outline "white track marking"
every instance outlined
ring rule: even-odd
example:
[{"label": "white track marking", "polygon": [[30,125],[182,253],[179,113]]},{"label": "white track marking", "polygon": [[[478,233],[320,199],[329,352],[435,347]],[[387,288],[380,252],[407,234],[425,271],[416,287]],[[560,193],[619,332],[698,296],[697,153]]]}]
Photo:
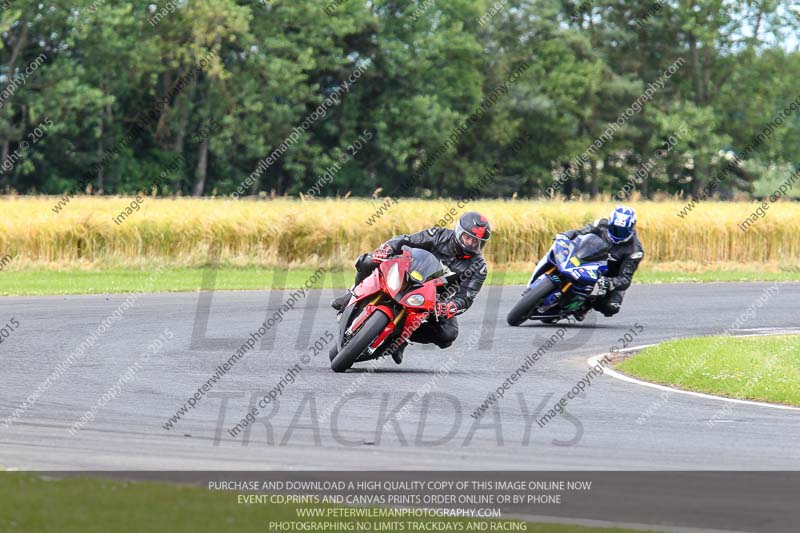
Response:
[{"label": "white track marking", "polygon": [[[604,366],[604,373],[620,380],[664,391],[731,403],[785,410],[800,412],[800,407],[796,407],[771,403],[748,400],[744,400],[691,391],[671,387],[663,385],[640,380],[613,370],[610,366]],[[768,328],[759,328],[760,333],[750,333],[743,335],[736,335],[731,337],[741,337],[764,336],[768,335],[797,333],[799,330],[783,329],[776,328],[767,332]],[[587,362],[591,368],[599,364],[600,359],[609,354],[601,354],[590,357]],[[649,344],[640,346],[628,348],[621,350],[617,353],[627,353],[658,345],[656,344]],[[744,331],[756,331],[754,330],[741,330]]]}]

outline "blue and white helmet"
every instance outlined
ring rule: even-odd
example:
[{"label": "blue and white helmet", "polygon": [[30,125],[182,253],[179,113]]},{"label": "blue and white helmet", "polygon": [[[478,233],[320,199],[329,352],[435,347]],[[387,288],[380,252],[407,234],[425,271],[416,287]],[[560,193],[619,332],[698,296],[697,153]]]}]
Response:
[{"label": "blue and white helmet", "polygon": [[621,205],[616,207],[609,219],[608,232],[609,239],[616,244],[622,243],[628,241],[633,235],[637,219],[634,209]]}]

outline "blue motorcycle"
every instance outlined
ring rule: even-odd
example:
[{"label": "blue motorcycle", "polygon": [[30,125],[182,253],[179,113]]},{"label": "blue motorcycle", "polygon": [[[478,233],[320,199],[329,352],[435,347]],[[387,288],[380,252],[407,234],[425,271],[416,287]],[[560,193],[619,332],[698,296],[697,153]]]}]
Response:
[{"label": "blue motorcycle", "polygon": [[571,240],[559,233],[551,248],[538,264],[520,301],[512,308],[507,317],[508,325],[518,326],[527,320],[539,320],[546,323],[551,323],[571,316],[588,304],[598,295],[596,283],[607,271],[607,261],[610,245],[599,236],[592,234],[583,235]]}]

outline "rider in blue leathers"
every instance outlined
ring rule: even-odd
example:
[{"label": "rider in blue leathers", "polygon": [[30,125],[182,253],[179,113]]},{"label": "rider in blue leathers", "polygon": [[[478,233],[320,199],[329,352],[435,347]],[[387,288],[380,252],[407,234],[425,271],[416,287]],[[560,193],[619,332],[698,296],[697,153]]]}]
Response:
[{"label": "rider in blue leathers", "polygon": [[[614,209],[609,219],[601,218],[579,229],[562,232],[569,239],[573,239],[578,236],[592,233],[602,238],[611,245],[607,262],[608,270],[605,275],[598,280],[597,285],[600,291],[600,297],[593,302],[592,307],[608,317],[615,315],[619,312],[626,290],[631,284],[633,276],[644,256],[643,247],[636,230],[636,214],[634,209],[624,206],[619,206]],[[585,308],[575,314],[577,320],[583,320],[589,309]]]}]

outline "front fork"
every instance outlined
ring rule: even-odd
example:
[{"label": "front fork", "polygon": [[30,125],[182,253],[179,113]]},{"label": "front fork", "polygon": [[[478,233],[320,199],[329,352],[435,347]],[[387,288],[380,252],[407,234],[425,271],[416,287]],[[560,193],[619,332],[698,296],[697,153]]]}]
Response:
[{"label": "front fork", "polygon": [[391,333],[395,330],[397,326],[405,317],[407,313],[406,309],[404,308],[390,321],[381,333],[369,347],[367,351],[367,355],[372,355],[383,343]]},{"label": "front fork", "polygon": [[362,306],[357,304],[347,306],[341,313],[337,314],[337,320],[339,327],[339,335],[336,348],[340,351],[346,342],[353,335],[353,328],[356,323],[361,321],[361,315],[353,317],[354,312],[364,313],[368,307],[378,304],[383,296],[383,293],[377,293],[374,298]]},{"label": "front fork", "polygon": [[561,277],[558,275],[556,267],[553,266],[542,274],[551,280],[559,289],[550,294],[542,303],[537,310],[539,313],[544,313],[560,304],[573,286],[573,282],[569,281],[563,284]]}]

